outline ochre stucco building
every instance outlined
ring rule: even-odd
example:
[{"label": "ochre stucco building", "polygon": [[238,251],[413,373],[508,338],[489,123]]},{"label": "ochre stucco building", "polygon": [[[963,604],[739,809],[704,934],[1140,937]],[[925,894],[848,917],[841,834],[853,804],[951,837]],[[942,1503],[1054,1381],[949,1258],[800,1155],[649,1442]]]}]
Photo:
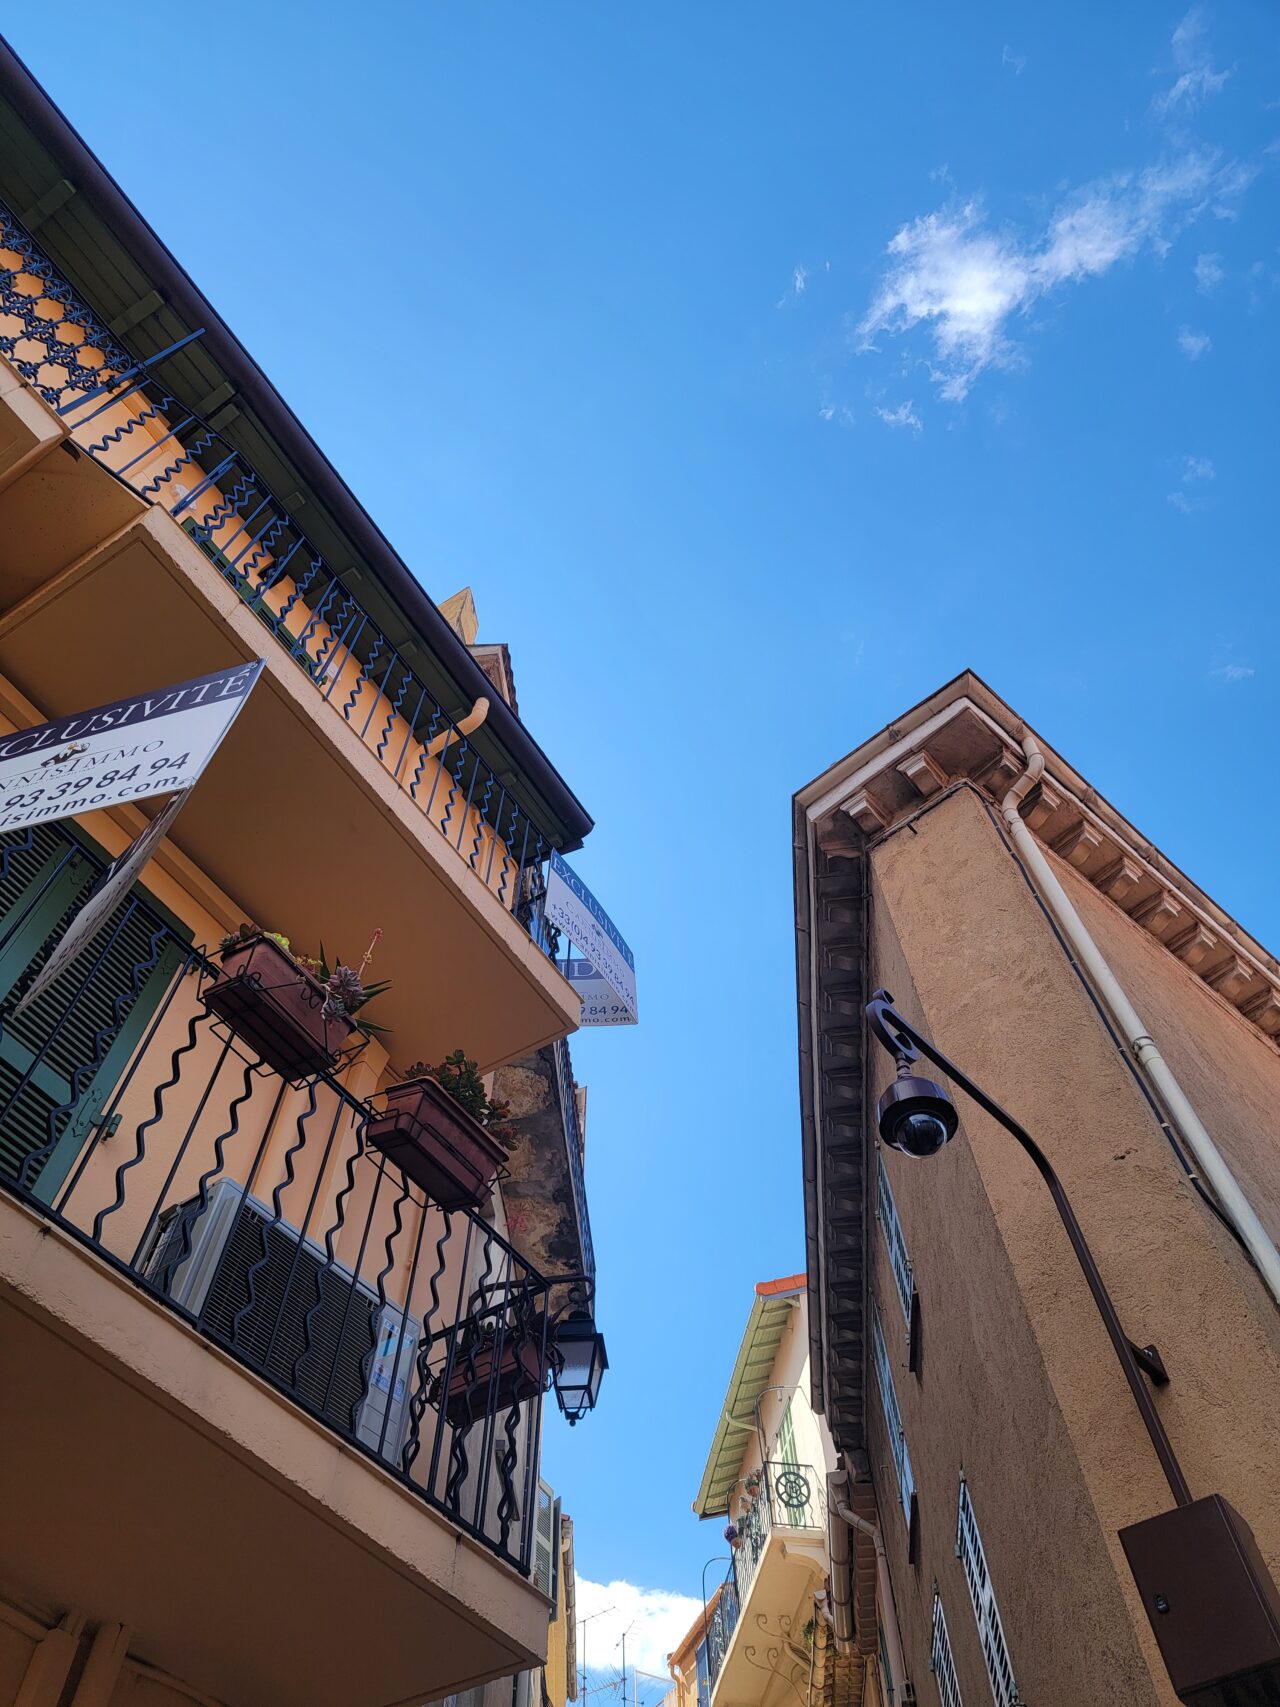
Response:
[{"label": "ochre stucco building", "polygon": [[[891,992],[898,1010],[1028,1129],[1060,1176],[1130,1341],[1159,1350],[1168,1384],[1143,1379],[1193,1497],[1221,1494],[1252,1529],[1265,1569],[1280,1572],[1280,1347],[1275,1240],[1280,1228],[1280,966],[979,679],[966,673],[918,705],[797,793],[794,818],[800,1055],[812,1396],[841,1458],[830,1500],[873,1518],[889,1569],[869,1612],[859,1591],[841,1644],[871,1657],[891,1624],[901,1636],[894,1698],[972,1707],[1172,1707],[1173,1689],[1118,1532],[1173,1506],[1168,1483],[1046,1187],[1025,1153],[974,1101],[955,1095],[960,1130],[938,1155],[919,1161],[877,1141],[876,1105],[895,1068],[868,1028],[863,1008],[878,987]],[[854,1588],[877,1584],[874,1536],[848,1535]],[[1183,774],[1169,774],[1179,811],[1197,809]]]}]

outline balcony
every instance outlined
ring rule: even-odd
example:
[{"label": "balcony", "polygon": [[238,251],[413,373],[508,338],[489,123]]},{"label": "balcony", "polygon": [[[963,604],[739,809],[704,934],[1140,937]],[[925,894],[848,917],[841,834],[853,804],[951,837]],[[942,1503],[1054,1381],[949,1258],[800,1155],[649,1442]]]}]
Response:
[{"label": "balcony", "polygon": [[[807,1615],[805,1610],[813,1587],[826,1571],[826,1512],[824,1478],[812,1466],[773,1459],[760,1466],[757,1488],[746,1496],[746,1509],[732,1519],[738,1532],[731,1566],[715,1612],[708,1648],[711,1697],[721,1702],[762,1701],[758,1676],[762,1667],[757,1651],[787,1639],[795,1641]],[[747,1640],[733,1640],[740,1621],[752,1632]]]},{"label": "balcony", "polygon": [[387,931],[379,973],[393,981],[388,1022],[414,1026],[421,1054],[462,1047],[486,1068],[550,1043],[577,1026],[578,1001],[550,960],[541,909],[552,839],[527,806],[519,780],[484,750],[483,706],[455,722],[410,659],[411,641],[394,641],[246,461],[208,422],[186,408],[79,303],[17,222],[0,207],[0,665],[25,703],[14,714],[35,722],[266,654],[269,667],[170,838],[221,895],[221,917],[239,910],[313,948],[322,940],[350,955],[367,939],[387,896],[412,897]]},{"label": "balcony", "polygon": [[0,1360],[20,1375],[23,1400],[0,1411],[0,1491],[9,1560],[30,1596],[131,1626],[138,1651],[221,1700],[270,1700],[275,1707],[372,1707],[428,1699],[541,1661],[547,1606],[527,1580],[534,1541],[542,1393],[548,1364],[549,1284],[478,1214],[440,1209],[384,1162],[366,1138],[374,1107],[351,1087],[372,1077],[357,1058],[343,1074],[288,1083],[263,1064],[201,1000],[219,970],[136,891],[108,918],[81,957],[22,1014],[12,1012],[57,924],[97,871],[92,853],[53,826],[6,838],[0,858],[0,988]]}]

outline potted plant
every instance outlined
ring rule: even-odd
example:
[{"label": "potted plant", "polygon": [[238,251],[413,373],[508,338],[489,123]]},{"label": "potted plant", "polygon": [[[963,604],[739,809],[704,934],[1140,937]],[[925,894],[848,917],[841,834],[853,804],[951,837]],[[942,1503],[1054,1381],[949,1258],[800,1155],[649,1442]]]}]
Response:
[{"label": "potted plant", "polygon": [[322,948],[319,959],[294,955],[287,937],[244,924],[220,942],[221,975],[201,994],[205,1006],[218,1017],[269,1066],[292,1083],[332,1070],[355,1030],[372,1033],[381,1029],[355,1015],[387,984],[365,985],[362,977],[382,932],[376,931],[358,969],[339,962],[330,970]]},{"label": "potted plant", "polygon": [[475,1062],[458,1049],[436,1066],[415,1062],[402,1079],[386,1090],[386,1109],[371,1121],[366,1131],[369,1143],[386,1155],[442,1209],[475,1208],[486,1202],[515,1131],[507,1125],[509,1106],[489,1100]]},{"label": "potted plant", "polygon": [[498,1351],[499,1325],[493,1318],[462,1328],[456,1344],[445,1406],[446,1419],[456,1428],[467,1428],[487,1414],[496,1414],[540,1393],[543,1385],[542,1346],[544,1334],[544,1317],[539,1311],[522,1326],[507,1322]]}]

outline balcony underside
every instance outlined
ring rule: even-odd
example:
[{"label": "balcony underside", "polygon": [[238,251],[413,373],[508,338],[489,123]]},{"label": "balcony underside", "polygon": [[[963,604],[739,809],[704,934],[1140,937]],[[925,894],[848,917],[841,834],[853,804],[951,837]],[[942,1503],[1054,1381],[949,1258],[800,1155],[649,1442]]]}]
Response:
[{"label": "balcony underside", "polygon": [[[796,1698],[791,1682],[803,1691],[804,1677],[791,1678],[793,1669],[805,1670],[797,1653],[790,1652],[787,1639],[801,1650],[803,1625],[813,1615],[812,1594],[821,1584],[826,1572],[825,1538],[820,1530],[772,1530],[752,1579],[712,1694],[711,1707],[768,1707]],[[778,1657],[771,1662],[765,1658],[772,1649]]]},{"label": "balcony underside", "polygon": [[[389,1047],[398,1064],[462,1048],[486,1067],[520,1056],[574,1029],[578,1000],[512,913],[517,879],[508,847],[466,817],[466,801],[447,770],[416,800],[374,751],[385,710],[368,687],[351,711],[344,683],[326,697],[176,522],[127,493],[104,469],[54,447],[0,493],[0,668],[45,718],[66,714],[264,655],[268,669],[185,807],[170,838],[255,924],[287,934],[301,950],[358,959],[377,925],[385,929],[373,975],[393,981],[373,1017],[392,1029]],[[105,542],[81,556],[89,534]]]},{"label": "balcony underside", "polygon": [[0,1407],[0,1508],[4,1513],[3,1578],[26,1599],[129,1626],[130,1650],[235,1707],[408,1707],[540,1661],[546,1638],[546,1602],[535,1589],[378,1470],[29,1210],[0,1194],[0,1363],[24,1395]]}]

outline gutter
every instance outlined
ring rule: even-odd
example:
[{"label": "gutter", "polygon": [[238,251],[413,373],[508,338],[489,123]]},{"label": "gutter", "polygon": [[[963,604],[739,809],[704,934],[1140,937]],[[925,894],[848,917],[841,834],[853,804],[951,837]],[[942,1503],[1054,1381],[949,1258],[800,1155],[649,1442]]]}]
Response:
[{"label": "gutter", "polygon": [[824,1266],[821,1239],[821,1214],[813,1036],[814,985],[809,821],[797,797],[793,805],[793,861],[797,983],[799,1087],[808,1314],[810,1399],[813,1410],[821,1416],[826,1410],[824,1342],[825,1295]]},{"label": "gutter", "polygon": [[547,801],[566,830],[561,852],[579,848],[595,822],[524,725],[492,691],[491,681],[295,414],[177,260],[6,41],[0,35],[0,90],[43,147],[66,167],[66,175],[148,273],[172,309],[191,327],[204,326],[203,347],[226,373],[240,397],[297,467],[298,473],[415,628],[469,704],[483,697],[496,697],[488,718],[488,729],[511,762]]}]

